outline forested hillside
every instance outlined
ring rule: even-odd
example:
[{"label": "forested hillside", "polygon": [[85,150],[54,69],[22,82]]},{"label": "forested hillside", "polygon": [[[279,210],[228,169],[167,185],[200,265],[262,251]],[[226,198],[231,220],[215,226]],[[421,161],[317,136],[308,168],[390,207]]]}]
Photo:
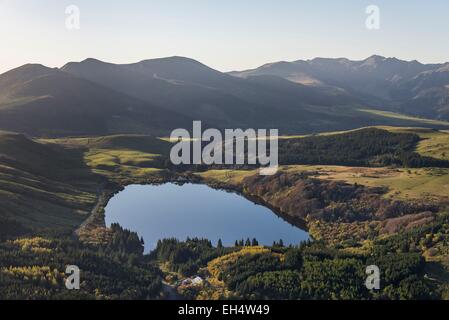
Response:
[{"label": "forested hillside", "polygon": [[[179,297],[194,299],[244,298],[249,299],[439,299],[448,297],[447,273],[448,237],[447,203],[447,169],[439,167],[411,169],[426,165],[446,166],[445,132],[411,129],[380,130],[375,127],[348,132],[299,138],[283,137],[280,141],[280,159],[290,159],[294,165],[281,165],[277,175],[262,177],[255,168],[207,168],[185,167],[175,170],[167,164],[167,153],[172,145],[167,141],[144,135],[116,135],[112,136],[34,140],[22,135],[7,133],[0,134],[0,172],[3,183],[1,189],[3,206],[0,212],[0,298],[17,299],[165,299],[173,296],[173,289]],[[142,238],[118,225],[104,228],[104,207],[109,197],[126,185],[134,183],[162,183],[168,181],[201,183],[235,192],[269,207],[286,220],[308,229],[313,241],[286,248],[280,238],[271,246],[261,247],[256,239],[237,239],[233,247],[214,246],[209,239],[161,239],[151,254],[144,254]],[[366,265],[377,264],[383,270],[381,291],[369,291],[364,285]],[[80,291],[70,292],[65,289],[65,267],[70,264],[78,265],[83,273]],[[415,155],[421,162],[413,165],[401,158],[403,154]],[[202,278],[199,285],[190,282],[197,277]],[[82,223],[78,233],[72,233]]]},{"label": "forested hillside", "polygon": [[[35,235],[7,241],[0,243],[0,299],[148,299],[162,298],[161,272],[154,266],[144,261],[143,252],[143,245],[137,235],[114,225],[109,232],[109,242],[95,245],[84,244],[75,240],[67,234],[57,234],[41,236]],[[65,272],[67,265],[75,265],[82,269],[80,290],[67,290],[65,286],[65,280],[67,276]]]},{"label": "forested hillside", "polygon": [[397,166],[417,168],[422,167],[449,167],[449,161],[436,159],[418,154],[414,150],[417,144],[421,140],[418,135],[411,133],[395,133],[375,128],[368,128],[339,134],[289,139],[281,140],[279,144],[279,162],[282,164],[312,164],[335,165],[360,166]]}]

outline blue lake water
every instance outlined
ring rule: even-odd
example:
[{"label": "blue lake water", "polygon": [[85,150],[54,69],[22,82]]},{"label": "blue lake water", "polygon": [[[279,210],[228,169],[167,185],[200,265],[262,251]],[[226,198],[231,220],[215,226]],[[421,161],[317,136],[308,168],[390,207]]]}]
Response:
[{"label": "blue lake water", "polygon": [[216,190],[204,185],[190,184],[178,185],[169,183],[162,185],[130,185],[111,199],[106,208],[106,222],[107,226],[117,222],[123,227],[136,232],[145,239],[145,251],[152,251],[159,239],[168,238],[177,238],[181,240],[196,237],[210,239],[215,245],[220,238],[225,246],[232,246],[237,239],[257,238],[259,244],[270,245],[275,241],[283,240],[284,244],[297,244],[309,238],[308,233],[290,224],[265,207],[254,203],[237,194],[220,190]]}]

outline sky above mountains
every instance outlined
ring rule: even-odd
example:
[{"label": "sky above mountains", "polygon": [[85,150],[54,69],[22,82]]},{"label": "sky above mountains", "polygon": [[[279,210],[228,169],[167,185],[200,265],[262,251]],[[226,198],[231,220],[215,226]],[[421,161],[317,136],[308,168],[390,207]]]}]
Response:
[{"label": "sky above mountains", "polygon": [[[449,2],[445,0],[423,1],[349,0],[345,1],[255,0],[238,1],[198,0],[193,1],[173,0],[127,1],[47,0],[0,0],[0,73],[26,63],[37,62],[58,68],[68,61],[81,61],[89,56],[116,63],[127,63],[151,58],[176,55],[192,57],[220,71],[240,70],[257,67],[268,62],[284,60],[308,59],[316,57],[345,57],[357,60],[364,59],[374,53],[409,60],[416,59],[425,63],[449,62],[449,42],[445,41],[449,28]],[[367,18],[366,7],[373,4],[380,8],[380,29],[370,30],[364,25]],[[80,29],[70,30],[66,28],[66,8],[70,5],[76,5],[80,11]]]}]

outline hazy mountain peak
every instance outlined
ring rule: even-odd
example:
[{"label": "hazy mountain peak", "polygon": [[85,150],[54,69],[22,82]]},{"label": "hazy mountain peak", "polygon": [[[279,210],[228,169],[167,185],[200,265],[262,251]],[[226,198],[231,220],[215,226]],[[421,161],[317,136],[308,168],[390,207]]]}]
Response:
[{"label": "hazy mountain peak", "polygon": [[100,60],[95,58],[88,58],[82,61],[81,62],[81,63],[88,64],[106,64],[106,62]]},{"label": "hazy mountain peak", "polygon": [[375,67],[384,62],[388,59],[384,57],[379,55],[373,55],[367,58],[368,59],[363,60],[361,66],[371,67]]},{"label": "hazy mountain peak", "polygon": [[363,63],[361,64],[376,64],[387,63],[391,65],[401,65],[420,66],[425,66],[417,60],[413,60],[409,61],[399,59],[395,57],[386,57],[378,55],[373,55],[362,61]]},{"label": "hazy mountain peak", "polygon": [[293,62],[290,62],[282,60],[283,61],[279,61],[271,63],[267,63],[261,66],[261,68],[275,66],[289,65]]},{"label": "hazy mountain peak", "polygon": [[140,67],[144,67],[150,69],[156,73],[160,73],[165,74],[167,71],[169,74],[180,72],[184,73],[187,72],[208,71],[212,71],[215,73],[219,73],[219,72],[198,61],[194,59],[180,56],[172,56],[170,57],[160,58],[143,60],[137,63],[129,64],[128,66]]},{"label": "hazy mountain peak", "polygon": [[32,80],[58,74],[62,72],[56,68],[50,68],[45,66],[41,64],[27,64],[11,70],[5,73],[0,75],[0,91],[7,94],[11,94],[13,90],[9,87],[17,84],[23,84]]},{"label": "hazy mountain peak", "polygon": [[201,64],[200,62],[194,59],[182,56],[171,56],[169,57],[157,58],[151,59],[147,59],[140,61],[143,62],[163,62],[161,61],[170,62],[179,62],[190,63]]},{"label": "hazy mountain peak", "polygon": [[374,61],[382,61],[388,58],[385,57],[380,55],[374,54],[372,55],[366,59],[365,60],[365,61],[369,60]]},{"label": "hazy mountain peak", "polygon": [[3,76],[17,74],[21,74],[25,76],[29,76],[31,77],[36,75],[48,73],[57,72],[58,68],[50,68],[45,66],[41,64],[25,64],[25,65],[18,67],[7,72],[2,75]]},{"label": "hazy mountain peak", "polygon": [[[329,58],[321,57],[317,57],[315,58],[307,61],[312,62],[320,62],[318,63],[327,62],[350,62],[350,60],[346,58]],[[298,62],[302,61],[303,60],[298,60]]]},{"label": "hazy mountain peak", "polygon": [[[79,67],[86,68],[90,69],[91,68],[101,67],[114,65],[115,64],[105,62],[94,58],[88,58],[79,62],[70,62],[66,64],[62,67],[61,68],[62,71],[70,72],[73,68],[77,68]],[[94,72],[94,69],[90,70]]]}]

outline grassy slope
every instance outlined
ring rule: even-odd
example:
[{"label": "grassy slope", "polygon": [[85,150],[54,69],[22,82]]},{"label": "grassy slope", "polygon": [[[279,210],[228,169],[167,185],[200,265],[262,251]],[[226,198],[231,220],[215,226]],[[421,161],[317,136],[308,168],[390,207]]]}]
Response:
[{"label": "grassy slope", "polygon": [[169,142],[153,137],[142,135],[113,135],[113,136],[82,138],[66,138],[62,139],[46,140],[51,142],[76,148],[85,148],[84,159],[85,163],[96,173],[106,177],[111,180],[129,180],[143,178],[159,172],[162,170],[161,156],[168,155],[171,145]]},{"label": "grassy slope", "polygon": [[[441,197],[449,197],[449,169],[443,169],[403,169],[375,168],[361,168],[341,166],[305,166],[299,165],[289,167],[288,170],[301,171],[319,171],[318,177],[325,179],[342,180],[351,183],[356,183],[371,186],[387,186],[391,191],[386,195],[397,198],[406,198]],[[430,156],[439,159],[449,160],[449,132],[445,130],[436,130],[419,127],[404,127],[376,126],[376,128],[387,130],[393,132],[415,133],[423,139],[417,145],[416,152],[424,156]],[[323,135],[341,134],[349,131],[323,133]],[[440,123],[445,122],[430,120],[422,120]],[[286,139],[291,137],[282,137]]]},{"label": "grassy slope", "polygon": [[379,110],[369,109],[359,109],[359,112],[360,111],[380,116],[393,119],[409,121],[420,123],[427,126],[436,127],[440,126],[444,127],[448,127],[449,126],[449,122],[445,121],[435,120],[423,118],[420,118],[392,112]]},{"label": "grassy slope", "polygon": [[[320,179],[344,181],[352,184],[356,183],[362,185],[377,187],[383,186],[389,188],[389,192],[384,196],[399,199],[420,199],[424,198],[433,199],[449,198],[449,169],[432,168],[414,169],[409,170],[405,169],[373,168],[338,166],[304,165],[297,165],[293,166],[283,166],[279,168],[288,172],[313,172],[315,177]],[[256,170],[241,171],[225,170],[210,170],[210,171],[199,173],[198,175],[211,182],[217,181],[237,185],[246,177],[258,174]]]},{"label": "grassy slope", "polygon": [[417,149],[418,152],[424,155],[429,156],[440,159],[444,159],[449,160],[449,132],[445,131],[439,131],[435,132],[425,133],[421,135],[426,140],[421,141],[418,146]]},{"label": "grassy slope", "polygon": [[170,149],[170,143],[159,139],[141,135],[119,135],[102,137],[51,139],[32,140],[20,134],[0,132],[0,219],[13,219],[31,229],[53,228],[74,229],[86,219],[95,206],[101,186],[107,179],[120,182],[139,181],[162,171],[161,166],[160,155],[167,155]]},{"label": "grassy slope", "polygon": [[84,163],[81,153],[76,150],[71,150],[55,145],[49,145],[31,140],[22,135],[4,133],[0,135],[0,204],[0,218],[7,218],[16,220],[30,228],[65,227],[74,227],[80,224],[86,217],[95,203],[97,189],[100,179],[94,175]]},{"label": "grassy slope", "polygon": [[[382,186],[388,187],[389,191],[385,196],[403,199],[438,198],[449,198],[449,169],[437,168],[408,169],[376,168],[367,168],[343,166],[309,165],[293,165],[295,166],[281,167],[282,170],[286,170],[291,172],[314,171],[316,177],[323,179],[339,180],[373,187]],[[423,140],[418,143],[416,150],[420,154],[437,158],[449,160],[449,133],[445,130],[440,131],[418,127],[401,127],[377,126],[375,127],[394,132],[403,132],[414,133],[420,136]],[[256,171],[213,170],[198,174],[208,181],[218,181],[233,184],[239,184],[244,177],[256,174]],[[324,133],[325,135],[340,134],[348,131],[332,132]],[[287,139],[293,137],[281,137]]]}]

